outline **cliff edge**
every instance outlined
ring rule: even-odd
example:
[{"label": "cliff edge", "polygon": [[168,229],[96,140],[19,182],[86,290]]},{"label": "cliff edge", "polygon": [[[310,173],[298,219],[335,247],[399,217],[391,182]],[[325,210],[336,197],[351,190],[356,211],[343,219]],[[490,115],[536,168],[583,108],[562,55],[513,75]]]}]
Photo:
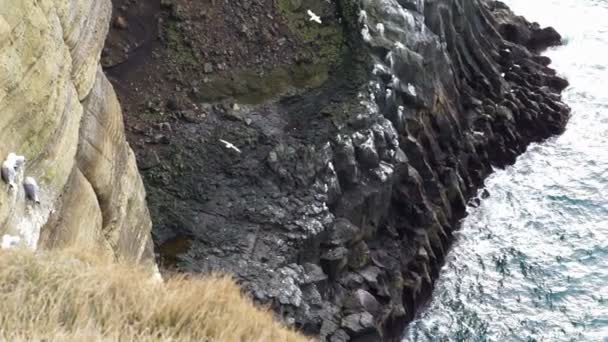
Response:
[{"label": "cliff edge", "polygon": [[[11,151],[26,157],[25,167],[17,174],[17,185],[14,191],[0,191],[0,234],[20,236],[24,245],[31,248],[57,248],[77,245],[113,255],[120,259],[136,261],[152,261],[151,223],[145,200],[145,191],[136,166],[134,155],[125,139],[122,113],[113,89],[101,70],[99,59],[108,30],[111,13],[111,4],[109,0],[16,1],[0,0],[0,138],[0,158],[4,159]],[[40,205],[27,201],[21,184],[24,176],[35,177],[40,187]]]}]

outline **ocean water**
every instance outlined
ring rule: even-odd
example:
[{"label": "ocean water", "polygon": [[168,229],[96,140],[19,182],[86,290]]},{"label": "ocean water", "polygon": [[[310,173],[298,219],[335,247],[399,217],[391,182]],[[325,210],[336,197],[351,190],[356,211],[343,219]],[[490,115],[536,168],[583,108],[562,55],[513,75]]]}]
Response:
[{"label": "ocean water", "polygon": [[554,67],[572,83],[564,94],[564,100],[574,109],[565,134],[541,144],[534,145],[511,167],[496,172],[485,183],[490,195],[478,208],[471,208],[440,276],[431,303],[406,330],[404,341],[608,341],[608,0],[507,0],[507,4],[517,13],[545,25],[553,25],[564,37],[567,45],[545,52],[552,59]]}]

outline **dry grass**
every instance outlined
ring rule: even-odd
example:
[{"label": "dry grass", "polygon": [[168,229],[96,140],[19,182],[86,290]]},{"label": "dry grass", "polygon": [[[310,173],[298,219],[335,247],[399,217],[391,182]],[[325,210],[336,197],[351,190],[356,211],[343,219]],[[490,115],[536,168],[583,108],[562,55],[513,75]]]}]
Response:
[{"label": "dry grass", "polygon": [[81,253],[57,252],[0,251],[0,340],[7,341],[224,341],[310,341],[275,321],[271,313],[255,307],[240,291],[233,281],[225,277],[210,277],[202,279],[173,278],[163,284],[153,281],[146,272],[122,265],[99,260]]}]

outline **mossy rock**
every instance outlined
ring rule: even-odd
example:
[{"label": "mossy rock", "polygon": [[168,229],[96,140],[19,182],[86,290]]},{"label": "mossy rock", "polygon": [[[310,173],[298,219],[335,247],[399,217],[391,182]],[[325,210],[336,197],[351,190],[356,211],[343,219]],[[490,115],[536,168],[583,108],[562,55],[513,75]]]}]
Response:
[{"label": "mossy rock", "polygon": [[177,64],[189,67],[198,67],[200,63],[197,59],[192,49],[187,44],[184,36],[180,29],[178,22],[172,20],[167,23],[163,32],[163,36],[169,52],[170,58],[174,60]]},{"label": "mossy rock", "polygon": [[306,50],[313,56],[314,62],[319,63],[325,63],[329,65],[337,63],[341,57],[345,43],[343,29],[339,22],[332,20],[324,20],[322,24],[310,21],[307,11],[310,10],[322,17],[331,17],[335,16],[333,5],[324,0],[279,0],[277,5],[279,13],[283,16],[290,30],[295,36],[303,41]]},{"label": "mossy rock", "polygon": [[200,87],[200,92],[196,100],[206,102],[216,101],[228,98],[236,98],[240,103],[255,104],[259,104],[279,94],[284,93],[294,88],[298,89],[316,87],[321,85],[328,79],[329,67],[325,64],[297,64],[293,65],[283,65],[275,68],[269,71],[251,69],[233,70],[227,75],[223,75],[214,77]]},{"label": "mossy rock", "polygon": [[[277,9],[294,37],[300,41],[295,61],[287,61],[283,64],[229,70],[228,72],[209,76],[193,96],[196,101],[211,102],[231,98],[243,103],[258,104],[285,93],[319,87],[329,79],[335,70],[341,70],[338,77],[345,77],[344,71],[356,73],[351,67],[341,67],[347,57],[351,59],[348,41],[352,35],[345,31],[348,22],[355,20],[357,16],[339,21],[340,14],[335,11],[354,8],[349,2],[347,7],[343,4],[336,5],[325,0],[277,0]],[[166,45],[168,61],[182,71],[189,70],[202,75],[203,63],[192,48],[182,30],[180,21],[170,18],[163,26],[162,37]],[[323,17],[323,24],[310,21],[307,13],[309,9]],[[163,0],[163,6],[173,10],[174,0]],[[356,12],[348,10],[350,15]]]}]

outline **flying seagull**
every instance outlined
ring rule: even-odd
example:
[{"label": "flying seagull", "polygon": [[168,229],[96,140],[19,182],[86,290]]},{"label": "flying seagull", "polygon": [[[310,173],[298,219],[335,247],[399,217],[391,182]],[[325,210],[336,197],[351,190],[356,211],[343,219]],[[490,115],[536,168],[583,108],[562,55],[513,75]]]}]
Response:
[{"label": "flying seagull", "polygon": [[23,184],[26,196],[29,200],[31,200],[38,204],[40,203],[39,196],[38,197],[39,189],[37,183],[34,178],[30,177],[26,177]]},{"label": "flying seagull", "polygon": [[221,139],[219,139],[220,142],[224,144],[225,148],[233,150],[240,154],[242,151],[233,144],[225,140]]},{"label": "flying seagull", "polygon": [[318,23],[318,24],[322,24],[322,21],[320,16],[319,16],[309,9],[307,12],[310,18],[309,17],[309,21],[314,21]]}]

